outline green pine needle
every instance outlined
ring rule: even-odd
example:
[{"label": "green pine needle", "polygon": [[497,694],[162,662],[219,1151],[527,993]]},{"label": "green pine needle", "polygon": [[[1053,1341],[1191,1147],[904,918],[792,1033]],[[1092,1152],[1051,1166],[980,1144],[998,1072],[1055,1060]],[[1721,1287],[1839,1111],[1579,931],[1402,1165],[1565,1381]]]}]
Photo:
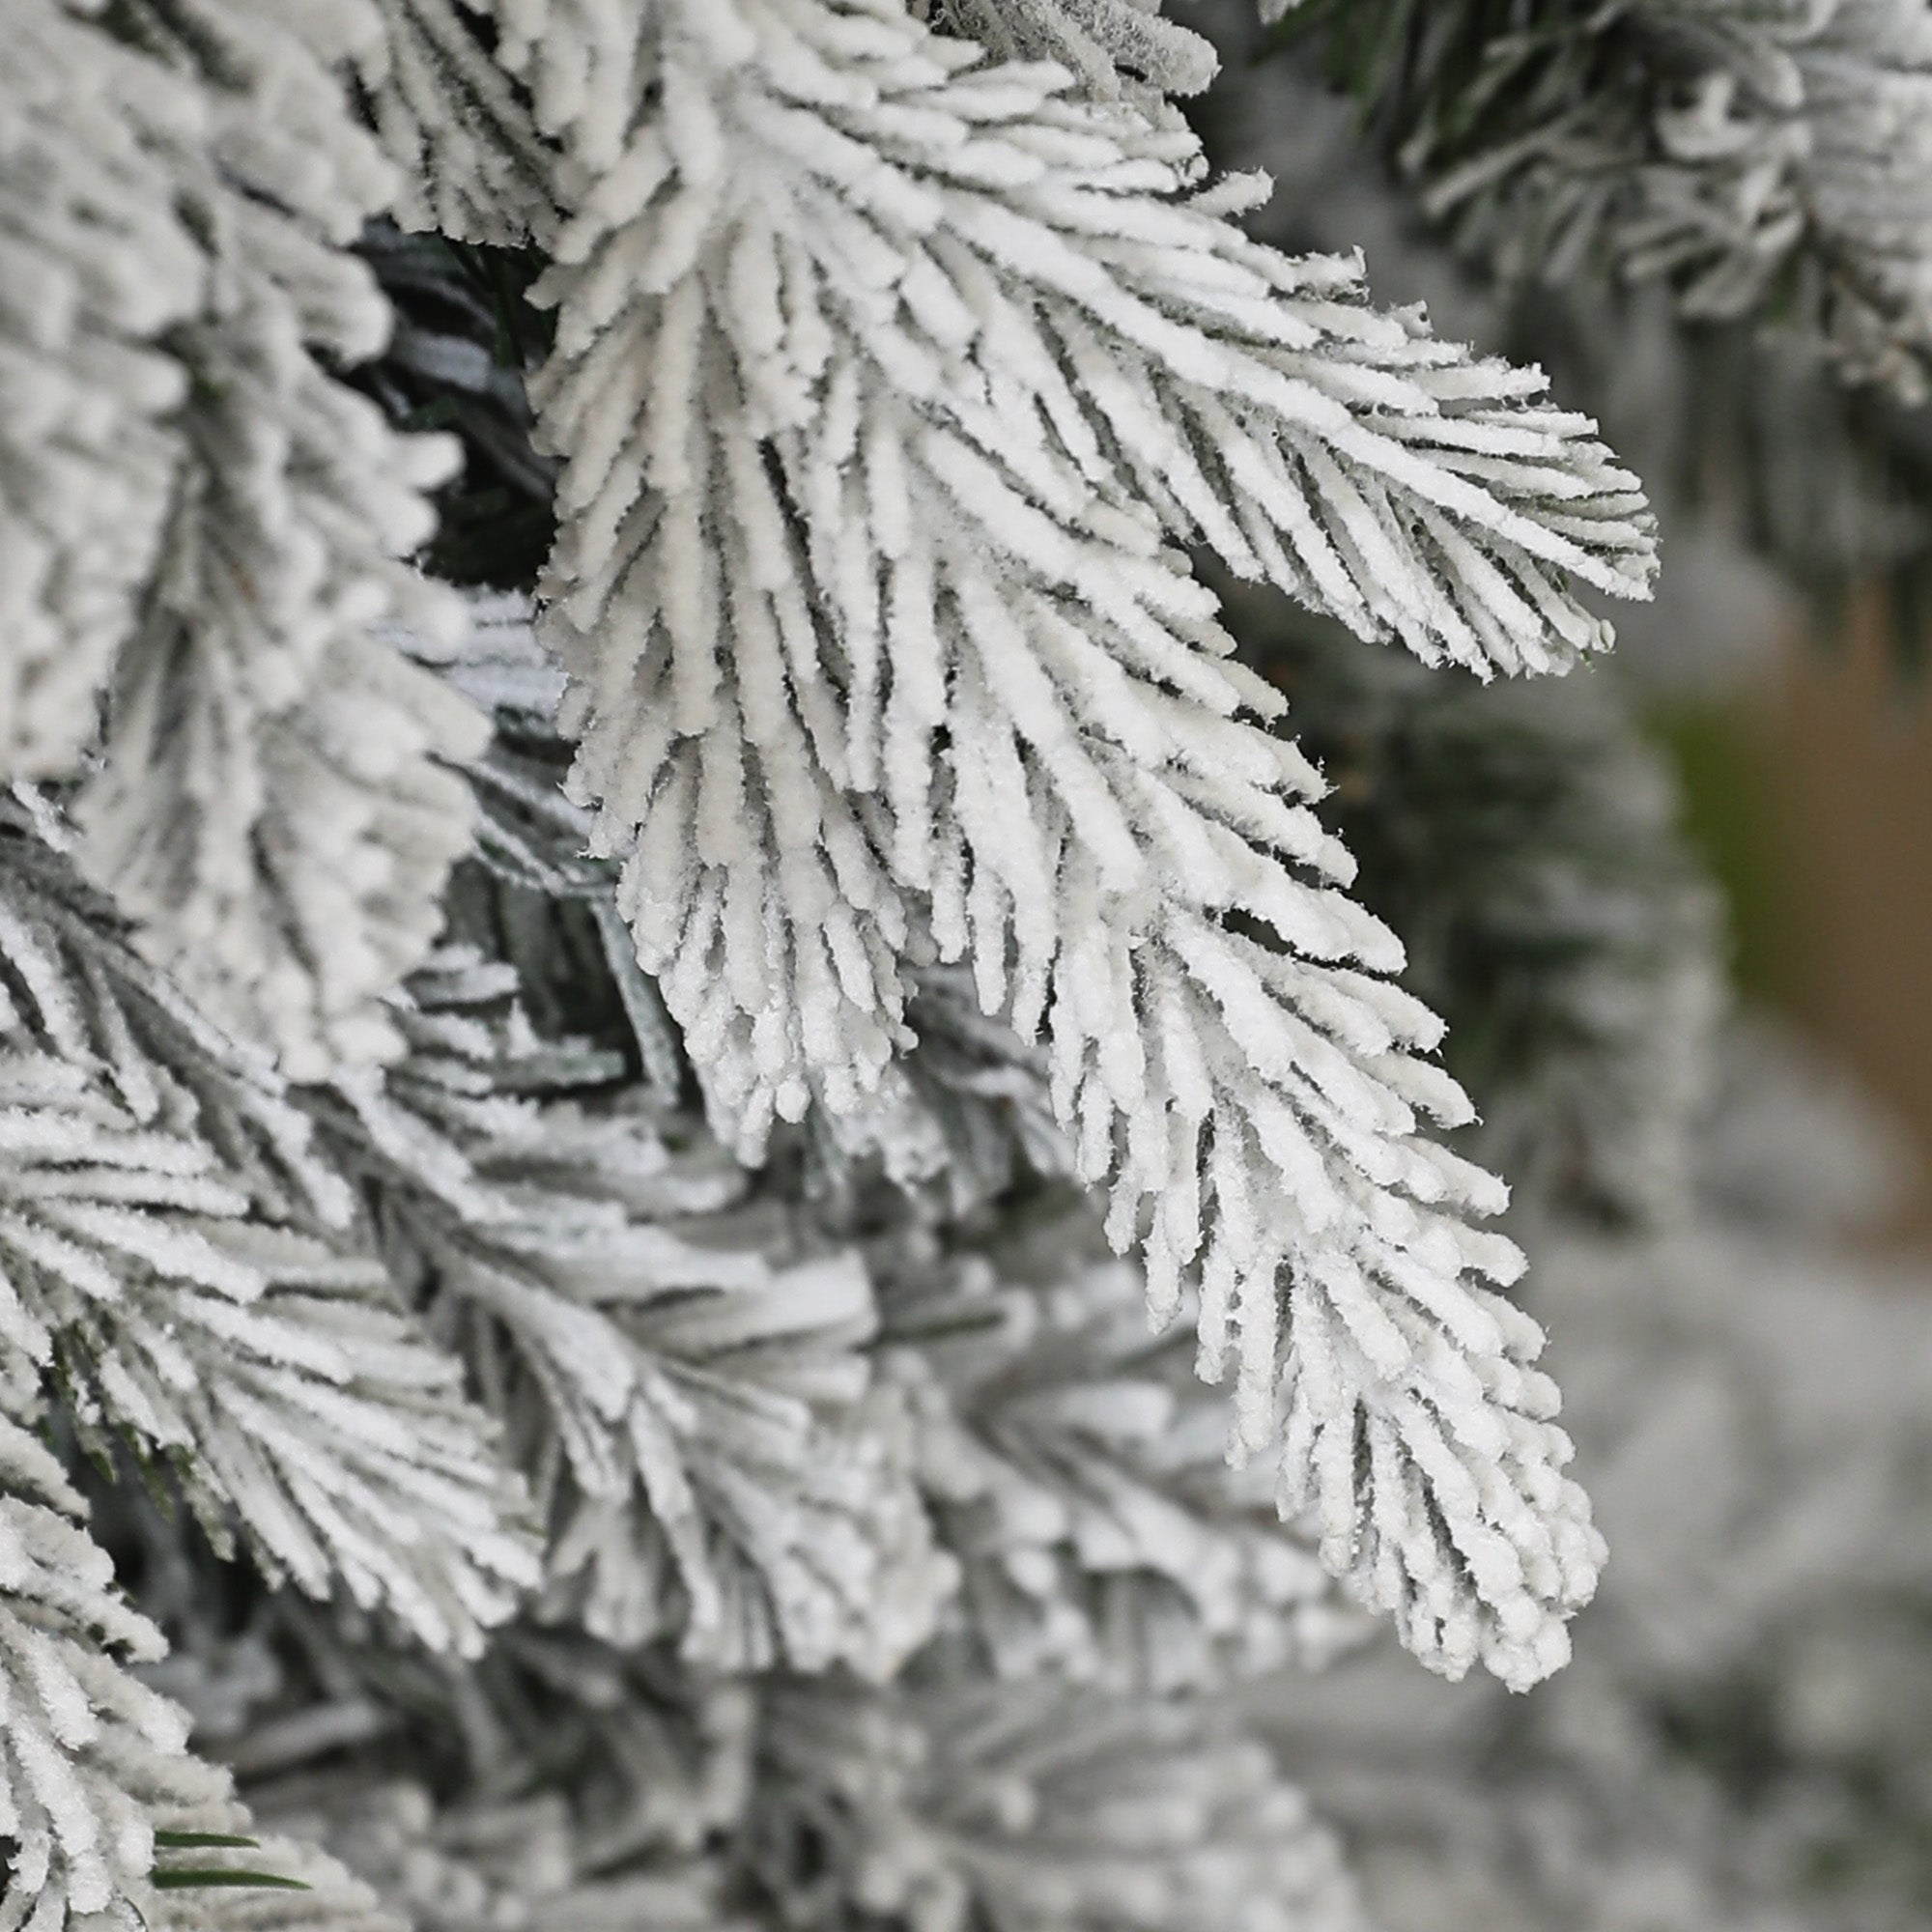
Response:
[{"label": "green pine needle", "polygon": [[[242,1867],[156,1866],[151,1877],[156,1889],[170,1890],[209,1888],[243,1888],[310,1890],[305,1882],[279,1874]],[[246,1835],[211,1832],[157,1830],[154,1834],[156,1850],[221,1849],[260,1849],[260,1840]]]},{"label": "green pine needle", "polygon": [[217,1867],[172,1867],[156,1869],[152,1876],[153,1886],[159,1890],[227,1888],[271,1889],[306,1891],[311,1889],[305,1882],[280,1874],[244,1868]]}]

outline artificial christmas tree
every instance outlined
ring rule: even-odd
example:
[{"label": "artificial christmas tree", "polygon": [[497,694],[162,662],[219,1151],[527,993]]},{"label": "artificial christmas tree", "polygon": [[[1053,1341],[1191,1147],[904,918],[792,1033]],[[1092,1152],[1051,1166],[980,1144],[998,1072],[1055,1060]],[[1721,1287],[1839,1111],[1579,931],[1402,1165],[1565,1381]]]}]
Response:
[{"label": "artificial christmas tree", "polygon": [[[1266,182],[1212,168],[1179,101],[1223,148],[1208,40],[1138,5],[875,0],[12,0],[0,108],[0,512],[9,624],[0,639],[0,1924],[563,1926],[1343,1927],[1359,1921],[1346,1860],[1233,1689],[1366,1642],[1378,1612],[1430,1668],[1526,1688],[1561,1665],[1603,1556],[1499,1212],[1518,1183],[1517,1224],[1629,1229],[1672,1213],[1719,1000],[1713,908],[1675,838],[1668,783],[1603,679],[1485,691],[1492,675],[1571,671],[1610,641],[1600,600],[1648,595],[1658,543],[1639,483],[1536,369],[1437,336],[1421,307],[1378,304],[1356,259],[1259,240]],[[1396,127],[1498,61],[1510,83],[1457,138],[1544,127],[1559,81],[1637,145],[1664,109],[1631,96],[1650,9],[1603,30],[1557,8],[1527,56],[1469,6],[1448,38],[1399,7],[1311,14]],[[1751,227],[1723,311],[1752,311],[1782,269],[1883,257],[1862,298],[1811,304],[1846,377],[1899,376],[1917,351],[1909,141],[1867,221],[1821,132],[1777,193],[1828,188],[1833,221]],[[1911,117],[1909,10],[1845,6],[1824,26],[1702,22],[1702,99],[1765,41],[1805,84],[1767,142],[1879,97]],[[1481,201],[1502,268],[1629,270],[1648,201],[1623,196],[1560,259],[1541,251],[1574,145],[1541,130],[1536,157]],[[1308,85],[1306,43],[1253,71],[1260,117]],[[1743,161],[1685,180],[1734,196]]]}]

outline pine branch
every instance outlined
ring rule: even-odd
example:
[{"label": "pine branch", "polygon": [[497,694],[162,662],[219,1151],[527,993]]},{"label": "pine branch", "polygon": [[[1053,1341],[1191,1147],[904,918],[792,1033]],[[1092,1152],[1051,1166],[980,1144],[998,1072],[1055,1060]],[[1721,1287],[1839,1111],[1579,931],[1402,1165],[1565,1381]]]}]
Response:
[{"label": "pine branch", "polygon": [[208,243],[207,298],[162,344],[194,377],[173,425],[183,452],[155,577],[113,683],[102,757],[77,803],[88,868],[144,926],[144,945],[233,1030],[274,1043],[297,1078],[396,1050],[377,1000],[423,954],[435,935],[440,881],[471,837],[468,788],[437,763],[480,750],[484,728],[469,708],[370,636],[372,621],[397,618],[430,631],[459,620],[453,606],[400,562],[432,529],[422,492],[446,474],[455,451],[443,440],[398,438],[325,366],[367,358],[387,335],[388,312],[365,270],[339,248],[388,192],[386,170],[348,115],[331,65],[348,53],[356,9],[327,27],[324,9],[280,21],[248,0],[212,0],[179,15],[173,0],[137,9],[161,60],[193,63],[203,76],[213,135],[205,151],[173,156],[177,193]]},{"label": "pine branch", "polygon": [[311,1846],[257,1834],[225,1772],[187,1751],[188,1716],[136,1675],[158,1664],[169,1648],[159,1629],[122,1598],[109,1557],[87,1531],[83,1501],[49,1452],[19,1424],[32,1403],[15,1375],[16,1357],[0,1397],[0,1822],[8,1845],[0,1892],[0,1926],[54,1932],[67,1923],[207,1932],[400,1932],[364,1887]]},{"label": "pine branch", "polygon": [[1375,287],[1406,299],[1424,298],[1437,326],[1548,369],[1553,388],[1601,411],[1605,436],[1644,480],[1659,513],[1661,546],[1672,560],[1660,603],[1623,633],[1622,656],[1640,681],[1674,688],[1742,669],[1785,621],[1760,557],[1808,602],[1820,636],[1843,635],[1860,589],[1885,583],[1884,611],[1858,604],[1861,622],[1880,614],[1897,663],[1908,672],[1922,657],[1918,612],[1932,608],[1932,409],[1908,407],[1885,387],[1848,384],[1799,330],[1764,327],[1758,317],[1685,327],[1665,287],[1606,289],[1601,274],[1499,283],[1455,248],[1455,231],[1424,226],[1413,197],[1378,150],[1379,129],[1321,77],[1317,54],[1341,43],[1342,22],[1267,59],[1247,0],[1218,0],[1210,24],[1227,62],[1222,80],[1191,115],[1217,168],[1267,166],[1296,185],[1267,210],[1262,233],[1291,252],[1363,244]]},{"label": "pine branch", "polygon": [[96,696],[133,619],[136,601],[154,567],[179,449],[168,419],[187,390],[187,371],[157,344],[164,331],[196,314],[205,298],[208,262],[175,196],[174,154],[206,141],[206,101],[188,80],[111,42],[54,0],[25,0],[10,16],[10,53],[0,84],[0,226],[37,239],[29,273],[17,264],[0,299],[0,372],[8,406],[0,412],[0,508],[4,508],[5,648],[0,650],[0,778],[52,774],[70,766],[96,730]]},{"label": "pine branch", "polygon": [[994,5],[988,0],[947,0],[927,16],[940,31],[981,47],[998,62],[1052,62],[1066,70],[1085,98],[1102,100],[1127,99],[1154,118],[1178,119],[1168,97],[1199,95],[1212,82],[1218,62],[1214,47],[1200,32],[1165,17],[1157,5],[1142,6],[1135,0],[1011,0],[1011,4]]},{"label": "pine branch", "polygon": [[423,1926],[469,1932],[512,1915],[586,1932],[627,1916],[732,1926],[1008,1924],[1164,1930],[1176,1922],[1321,1932],[1359,1922],[1334,1842],[1231,1712],[1210,1706],[986,1682],[957,1650],[929,1650],[891,1688],[793,1675],[721,1682],[654,1651],[616,1653],[574,1634],[512,1627],[479,1666],[367,1652],[317,1628],[312,1675],[280,1681],[209,1628],[216,1592],[185,1583],[184,1652],[206,1670],[183,1694],[218,1719],[259,1817],[327,1845]]},{"label": "pine branch", "polygon": [[[358,1603],[390,1610],[426,1643],[473,1650],[535,1577],[534,1555],[519,1526],[524,1493],[495,1456],[493,1425],[463,1398],[459,1364],[428,1343],[359,1229],[268,1219],[278,1173],[313,1171],[304,1126],[263,1067],[250,1096],[245,1058],[215,1055],[198,1089],[170,1070],[167,1048],[194,1047],[186,1026],[167,1026],[171,1003],[71,878],[61,888],[57,857],[15,823],[0,830],[0,1077],[8,1101],[0,1158],[0,1332],[26,1358],[56,1377],[86,1436],[125,1436],[172,1464],[181,1489],[218,1536],[237,1520],[268,1563],[318,1597],[341,1585]],[[346,1192],[323,1200],[343,1211]]]},{"label": "pine branch", "polygon": [[[754,1695],[747,1682],[686,1668],[663,1646],[618,1651],[576,1631],[520,1622],[500,1632],[485,1659],[471,1663],[383,1649],[311,1617],[289,1619],[272,1601],[258,1607],[272,1647],[242,1654],[211,1635],[205,1611],[190,1611],[182,1650],[203,1669],[183,1697],[221,1722],[216,1747],[236,1765],[253,1807],[271,1827],[327,1844],[407,1911],[421,1907],[408,1864],[424,1851],[440,1863],[469,1833],[470,1883],[527,1897],[673,1856],[698,1854],[737,1828],[750,1774]],[[526,1808],[536,1844],[520,1845],[485,1821]],[[383,1803],[384,1787],[416,1788],[394,1811]],[[423,1816],[423,1791],[439,1794],[432,1816]]]},{"label": "pine branch", "polygon": [[[128,1665],[159,1657],[167,1648],[160,1633],[121,1600],[109,1560],[82,1525],[83,1506],[52,1457],[10,1415],[0,1415],[0,1831],[12,1842],[0,1903],[0,1926],[52,1928],[98,1914],[130,1930],[141,1922],[136,1902],[147,1900],[155,1863],[155,1821],[225,1802],[227,1776],[187,1754],[185,1716],[136,1679]],[[24,1413],[23,1391],[5,1390],[9,1408]]]},{"label": "pine branch", "polygon": [[499,1633],[487,1658],[473,1664],[385,1649],[272,1599],[256,1603],[240,1632],[221,1617],[216,1581],[197,1569],[164,1593],[178,1650],[171,1678],[212,1748],[233,1761],[261,1827],[325,1845],[417,1926],[451,1932],[526,1918],[584,1932],[613,1923],[721,1922],[728,1868],[723,1852],[738,1826],[751,1775],[753,1701],[748,1685],[683,1668],[662,1647],[620,1653],[577,1633],[518,1624]]},{"label": "pine branch", "polygon": [[1400,0],[1369,6],[1308,6],[1294,24],[1331,19],[1332,65],[1381,118],[1390,148],[1435,215],[1452,217],[1465,243],[1508,276],[1562,281],[1594,265],[1636,280],[1667,280],[1687,317],[1700,322],[1752,316],[1790,322],[1830,351],[1845,376],[1923,397],[1932,340],[1932,28],[1916,0],[1831,0],[1804,7],[1681,0],[1556,0],[1523,11],[1464,4],[1421,10]]},{"label": "pine branch", "polygon": [[[1236,715],[1272,710],[1143,511],[1424,654],[1545,666],[1601,640],[1557,574],[1633,591],[1649,568],[1640,499],[1579,421],[1528,404],[1534,381],[1431,342],[1416,318],[1369,312],[1346,265],[1274,257],[1185,195],[1192,145],[1123,111],[1062,104],[1038,71],[991,69],[903,17],[762,0],[730,27],[648,15],[668,116],[639,123],[624,166],[557,242],[558,345],[538,384],[540,427],[567,458],[548,635],[575,678],[567,722],[586,732],[575,781],[626,867],[619,900],[698,1064],[754,1138],[770,1114],[850,1108],[907,1043],[905,957],[973,955],[982,1006],[1049,1032],[1055,1106],[1091,1179],[1112,1179],[1122,1243],[1151,1199],[1155,1307],[1172,1311],[1181,1268],[1202,1264],[1209,1369],[1238,1349],[1242,1442],[1270,1437],[1285,1372],[1294,1388],[1293,1495],[1324,1458],[1328,1559],[1374,1570],[1419,1647],[1460,1669],[1481,1649],[1520,1680],[1550,1667],[1595,1562],[1544,1380],[1521,1373],[1537,1343],[1460,1276],[1514,1274],[1514,1253],[1461,1227],[1500,1191],[1417,1138],[1418,1115],[1458,1119],[1463,1099],[1422,1061],[1435,1025],[1378,980],[1400,951],[1336,891],[1347,863],[1298,804],[1315,790],[1305,763]],[[1376,1494],[1427,1469],[1431,1501],[1369,1528]],[[608,152],[610,129],[592,116],[568,136],[586,168]],[[1262,1228],[1246,1204],[1286,1192],[1291,1208]]]},{"label": "pine branch", "polygon": [[476,9],[461,0],[373,0],[384,30],[361,52],[354,69],[378,137],[399,168],[400,182],[392,212],[407,230],[434,230],[455,241],[498,245],[548,237],[554,225],[553,157],[537,127],[529,99],[498,63],[476,29]]},{"label": "pine branch", "polygon": [[594,1868],[563,1802],[554,1793],[455,1804],[440,1801],[419,1782],[336,1774],[270,1789],[265,1797],[291,1828],[327,1840],[349,1867],[364,1877],[394,1913],[420,1932],[478,1932],[530,1916],[552,1932],[592,1932],[614,1925],[648,1925],[656,1932],[716,1932],[734,1923],[723,1893],[724,1868],[717,1858],[663,1856],[640,1867],[612,1874]]},{"label": "pine branch", "polygon": [[1365,1621],[1340,1601],[1310,1546],[1277,1520],[1271,1484],[1257,1470],[1227,1467],[1220,1405],[1196,1378],[1185,1337],[1150,1338],[1142,1310],[1143,1285],[1123,1264],[1104,1261],[1091,1214],[1064,1202],[980,1252],[903,1236],[876,1257],[889,1364],[906,1378],[919,1428],[919,1466],[939,1539],[961,1562],[961,1618],[997,1676],[1043,1675],[1118,1690],[1207,1688],[1292,1663],[1315,1668],[1364,1634]]},{"label": "pine branch", "polygon": [[578,1042],[541,1040],[516,1008],[514,974],[477,954],[449,952],[417,976],[402,1021],[413,1050],[386,1078],[344,1076],[312,1102],[337,1157],[371,1188],[392,1269],[427,1301],[433,1321],[459,1343],[492,1409],[508,1418],[518,1463],[534,1471],[552,1535],[548,1609],[626,1645],[673,1636],[693,1660],[743,1670],[783,1659],[812,1668],[838,1659],[884,1672],[924,1636],[952,1573],[932,1551],[906,1467],[911,1451],[891,1391],[872,1388],[864,1350],[875,1326],[869,1285],[854,1259],[788,1227],[781,1205],[749,1198],[745,1176],[698,1124],[644,1094],[600,1094],[624,1063]]},{"label": "pine branch", "polygon": [[448,472],[447,442],[395,437],[329,370],[370,355],[387,333],[387,307],[344,244],[391,190],[379,151],[354,122],[335,72],[378,24],[363,6],[265,9],[253,0],[128,0],[109,27],[78,23],[58,0],[26,0],[8,180],[46,294],[8,330],[18,392],[0,469],[24,548],[11,576],[24,607],[4,650],[9,768],[53,776],[97,741],[97,699],[106,684],[105,729],[77,804],[88,868],[142,925],[142,944],[231,1029],[274,1043],[302,1076],[394,1046],[377,1002],[429,946],[440,882],[470,836],[468,788],[437,762],[477,750],[482,726],[466,705],[371,639],[370,624],[390,617],[434,630],[455,608],[400,561],[430,534],[425,491]]},{"label": "pine branch", "polygon": [[793,1926],[829,1927],[879,1921],[949,1929],[977,1923],[1155,1932],[1182,1922],[1208,1932],[1239,1926],[1273,1932],[1339,1932],[1362,1923],[1336,1844],[1257,1742],[1204,1707],[989,1684],[953,1675],[937,1660],[905,1689],[868,1695],[836,1680],[784,1680],[770,1686],[761,1715],[759,1762],[746,1859],[761,1889]]}]

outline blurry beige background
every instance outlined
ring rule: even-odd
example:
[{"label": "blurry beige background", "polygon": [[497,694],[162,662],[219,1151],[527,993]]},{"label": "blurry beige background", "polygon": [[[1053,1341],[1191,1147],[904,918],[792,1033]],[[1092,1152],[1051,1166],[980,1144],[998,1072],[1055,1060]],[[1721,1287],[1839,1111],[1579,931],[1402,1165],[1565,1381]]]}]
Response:
[{"label": "blurry beige background", "polygon": [[1737,974],[1743,989],[1786,1012],[1846,1063],[1913,1129],[1918,1161],[1913,1191],[1888,1238],[1917,1243],[1932,1234],[1932,667],[1904,670],[1884,639],[1879,607],[1869,599],[1855,610],[1842,637],[1829,643],[1795,636],[1786,642],[1777,675],[1740,696],[1672,711],[1659,722],[1684,771],[1689,825],[1718,871],[1731,901]]}]

